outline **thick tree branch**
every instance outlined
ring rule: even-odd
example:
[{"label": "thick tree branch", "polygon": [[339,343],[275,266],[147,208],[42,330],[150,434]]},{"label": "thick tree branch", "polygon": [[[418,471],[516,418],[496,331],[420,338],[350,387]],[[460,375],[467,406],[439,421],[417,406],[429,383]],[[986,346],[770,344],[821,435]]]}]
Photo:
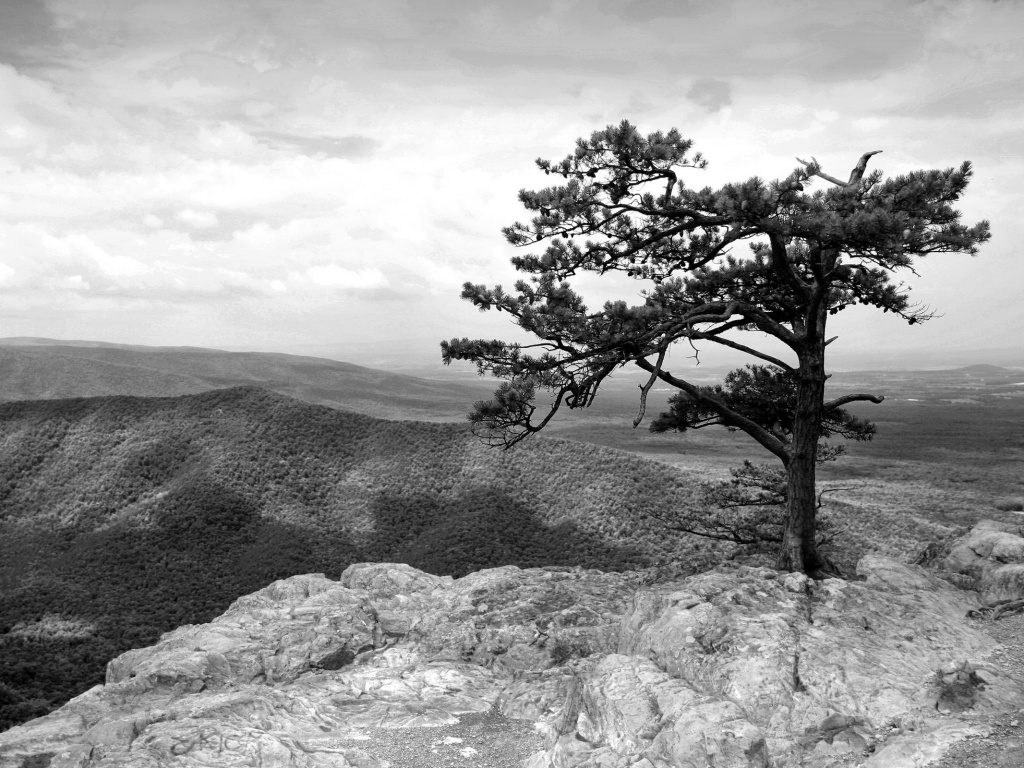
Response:
[{"label": "thick tree branch", "polygon": [[877,396],[870,394],[857,393],[845,395],[828,402],[823,405],[823,410],[827,412],[834,409],[851,402],[862,401],[868,401],[877,404],[884,402],[884,396]]},{"label": "thick tree branch", "polygon": [[670,200],[672,190],[677,180],[677,176],[674,171],[670,170],[665,171],[666,185],[665,197],[666,201]]},{"label": "thick tree branch", "polygon": [[696,332],[688,338],[699,340],[706,340],[718,344],[732,348],[763,360],[787,371],[794,371],[793,367],[781,360],[775,357],[738,343],[718,336],[702,332]]},{"label": "thick tree branch", "polygon": [[[734,315],[742,314],[739,302],[733,301],[723,307],[721,303],[713,304],[706,304],[691,308],[692,315],[688,313],[680,318],[674,325],[680,333],[680,337],[689,336],[692,332],[692,326],[697,323],[720,322],[728,322]],[[688,330],[685,334],[681,332],[684,327]]]},{"label": "thick tree branch", "polygon": [[741,318],[724,323],[717,327],[701,332],[703,336],[712,337],[717,337],[730,330],[744,326],[749,324],[749,321],[741,317]]},{"label": "thick tree branch", "polygon": [[881,153],[881,149],[864,153],[859,160],[852,172],[847,186],[853,187],[861,182],[869,160],[873,155]]},{"label": "thick tree branch", "polygon": [[[805,315],[805,336],[808,340],[821,338],[819,334],[824,332],[825,327],[823,322],[821,309],[828,296],[830,288],[828,283],[821,275],[820,269],[814,268],[815,282],[811,291]],[[812,257],[812,265],[814,266],[814,257]]]},{"label": "thick tree branch", "polygon": [[[710,303],[691,307],[688,312],[677,317],[668,322],[653,326],[645,335],[649,341],[658,338],[668,342],[684,339],[703,339],[734,348],[760,358],[786,369],[791,367],[783,362],[730,340],[723,339],[718,335],[731,329],[749,325],[755,325],[766,333],[773,335],[787,343],[793,338],[787,329],[773,321],[757,308],[733,300],[730,304]],[[722,325],[707,331],[695,330],[693,326],[701,323],[721,323]]]},{"label": "thick tree branch", "polygon": [[796,349],[801,340],[799,336],[784,325],[771,318],[765,311],[755,307],[743,307],[742,312],[758,330],[777,338],[791,348]]},{"label": "thick tree branch", "polygon": [[787,444],[755,422],[734,411],[715,399],[707,396],[697,387],[684,380],[674,377],[671,373],[658,369],[644,358],[638,358],[633,361],[640,368],[658,376],[662,380],[683,391],[696,400],[706,405],[720,415],[724,423],[742,430],[787,465],[790,459]]},{"label": "thick tree branch", "polygon": [[794,292],[801,293],[805,292],[809,287],[795,273],[789,260],[785,238],[775,233],[769,233],[768,237],[771,250],[771,264],[773,272],[779,277],[782,282],[790,287]]},{"label": "thick tree branch", "polygon": [[[776,338],[792,347],[799,342],[799,338],[783,325],[777,322],[757,306],[735,300],[719,310],[722,304],[706,304],[692,308],[689,314],[683,315],[674,321],[666,335],[676,338],[689,338],[696,334],[711,334],[716,335],[729,328],[715,329],[708,331],[693,331],[692,327],[694,323],[717,322],[726,323],[735,315],[739,315],[744,319],[742,325],[753,325],[763,332]],[[719,314],[710,314],[718,309]],[[781,367],[788,367],[784,363]]]}]

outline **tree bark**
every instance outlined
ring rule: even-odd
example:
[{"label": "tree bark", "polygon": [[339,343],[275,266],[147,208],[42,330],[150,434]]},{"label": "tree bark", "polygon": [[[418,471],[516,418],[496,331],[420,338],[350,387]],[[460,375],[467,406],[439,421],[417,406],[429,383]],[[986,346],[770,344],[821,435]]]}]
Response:
[{"label": "tree bark", "polygon": [[825,383],[824,360],[824,345],[815,344],[815,349],[801,359],[799,368],[796,406],[792,439],[788,459],[785,463],[787,475],[787,524],[777,564],[781,570],[797,571],[816,576],[836,573],[835,567],[819,553],[815,539],[817,502],[816,495],[816,455],[823,409]]}]

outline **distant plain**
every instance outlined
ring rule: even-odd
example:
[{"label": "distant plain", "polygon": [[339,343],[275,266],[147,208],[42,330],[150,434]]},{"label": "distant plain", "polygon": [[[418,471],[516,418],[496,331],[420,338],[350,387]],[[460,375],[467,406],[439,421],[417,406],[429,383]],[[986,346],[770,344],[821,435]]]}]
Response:
[{"label": "distant plain", "polygon": [[[858,515],[865,525],[874,512],[901,513],[945,525],[968,525],[986,517],[1024,525],[1024,370],[982,365],[935,371],[882,371],[836,372],[830,380],[830,397],[850,392],[869,392],[885,396],[883,404],[855,403],[848,408],[857,415],[872,420],[878,428],[873,441],[844,443],[848,454],[820,468],[819,486],[846,489],[831,496],[834,504]],[[704,475],[726,477],[728,468],[746,461],[766,462],[775,460],[745,435],[715,427],[685,434],[652,434],[643,427],[633,430],[630,424],[638,406],[636,384],[617,387],[587,414],[562,417],[550,431],[551,435],[620,449]],[[657,411],[658,403],[648,405],[648,412]]]}]

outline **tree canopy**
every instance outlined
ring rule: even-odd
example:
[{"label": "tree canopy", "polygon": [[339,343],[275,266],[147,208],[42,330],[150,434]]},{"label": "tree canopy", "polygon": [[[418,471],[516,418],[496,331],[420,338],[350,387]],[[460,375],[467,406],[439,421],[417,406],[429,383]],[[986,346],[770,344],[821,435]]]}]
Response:
[{"label": "tree canopy", "polygon": [[[564,182],[535,191],[521,190],[518,199],[534,218],[502,230],[509,243],[526,248],[544,243],[543,251],[512,257],[513,266],[529,278],[517,281],[514,292],[466,282],[461,295],[481,309],[505,312],[538,340],[531,344],[463,338],[442,342],[443,361],[471,360],[481,371],[503,380],[491,401],[477,403],[470,419],[496,442],[508,446],[543,428],[561,407],[580,408],[591,405],[602,383],[618,368],[632,363],[651,375],[641,394],[640,420],[649,388],[659,379],[678,389],[686,402],[679,416],[692,427],[713,423],[743,431],[782,461],[788,475],[790,520],[780,566],[815,571],[825,566],[813,546],[815,453],[821,432],[842,428],[841,406],[859,400],[881,402],[875,394],[852,394],[824,401],[826,319],[856,304],[877,308],[915,324],[931,318],[930,310],[912,303],[900,275],[912,273],[916,259],[942,253],[973,253],[990,236],[988,222],[965,225],[954,205],[973,176],[970,163],[943,170],[922,170],[890,178],[866,168],[875,151],[863,153],[846,182],[827,173],[812,156],[781,180],[766,181],[757,176],[718,187],[689,188],[683,177],[705,167],[707,162],[677,130],[643,135],[627,121],[579,140],[574,152],[560,162],[537,160],[539,170]],[[790,429],[780,429],[723,392],[699,387],[663,368],[669,347],[682,340],[715,344],[745,353],[770,372],[744,375],[795,390],[786,415]],[[612,300],[596,311],[589,309],[568,280],[584,271],[601,275],[617,271],[644,284],[639,303]],[[776,346],[758,346],[758,333],[768,335]],[[773,351],[779,343],[789,350],[785,360]],[[540,393],[548,394],[549,404],[537,404]]]}]

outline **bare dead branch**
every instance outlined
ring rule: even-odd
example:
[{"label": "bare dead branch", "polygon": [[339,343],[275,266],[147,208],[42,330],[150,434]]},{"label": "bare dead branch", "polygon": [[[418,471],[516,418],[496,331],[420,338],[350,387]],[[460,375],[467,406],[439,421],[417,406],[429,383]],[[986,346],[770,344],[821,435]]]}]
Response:
[{"label": "bare dead branch", "polygon": [[845,182],[820,170],[817,166],[817,160],[812,156],[811,162],[796,157],[797,161],[809,169],[816,168],[810,175],[814,175],[841,187],[853,187],[859,184],[863,178],[869,160],[873,155],[881,153],[883,150],[875,150],[863,154],[851,173],[849,181]]},{"label": "bare dead branch", "polygon": [[646,384],[641,386],[640,409],[638,414],[632,423],[635,429],[642,422],[646,409],[647,396],[651,388],[657,379],[665,358],[667,347],[663,347],[660,351],[654,370]]},{"label": "bare dead branch", "polygon": [[841,535],[845,533],[849,530],[849,526],[842,528],[838,528],[824,533],[820,533],[818,537],[818,542],[819,546],[822,546],[830,544]]},{"label": "bare dead branch", "polygon": [[[846,186],[846,182],[840,180],[823,172],[819,169],[809,175],[815,175],[838,186]],[[798,157],[797,160],[799,162],[809,169],[817,165],[816,159],[812,155],[812,160],[809,162]]]},{"label": "bare dead branch", "polygon": [[869,160],[873,155],[881,153],[881,149],[864,153],[851,173],[847,186],[855,186],[861,182]]},{"label": "bare dead branch", "polygon": [[693,344],[693,340],[692,336],[687,336],[687,341],[692,349],[694,354],[690,357],[695,360],[695,365],[700,366],[700,361],[699,356],[700,350]]},{"label": "bare dead branch", "polygon": [[1024,611],[1024,598],[1003,603],[996,607],[992,614],[993,620],[997,620],[1006,614],[1020,611]]},{"label": "bare dead branch", "polygon": [[817,502],[817,509],[821,509],[823,501],[823,496],[825,493],[841,491],[850,491],[855,489],[851,487],[836,487],[834,488],[823,489],[818,495]]},{"label": "bare dead branch", "polygon": [[1024,599],[1011,599],[1009,600],[999,601],[990,605],[984,606],[982,608],[968,611],[968,617],[988,617],[994,621],[1000,619],[1003,615],[1020,611],[1024,611]]}]

